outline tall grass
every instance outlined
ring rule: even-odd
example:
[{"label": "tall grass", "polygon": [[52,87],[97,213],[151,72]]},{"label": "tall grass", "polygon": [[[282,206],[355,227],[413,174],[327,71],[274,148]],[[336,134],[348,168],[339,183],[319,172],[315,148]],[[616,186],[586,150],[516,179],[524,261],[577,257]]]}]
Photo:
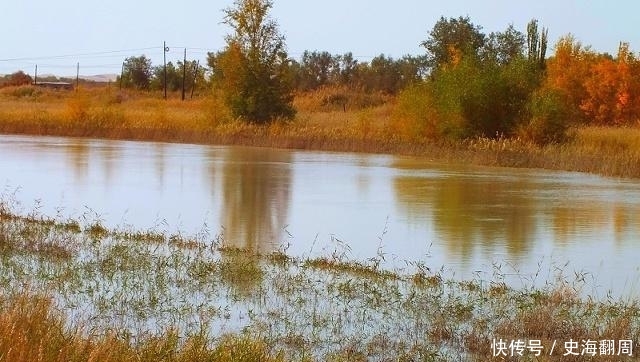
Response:
[{"label": "tall grass", "polygon": [[283,361],[282,355],[271,355],[270,349],[265,342],[248,336],[236,335],[219,336],[213,340],[204,335],[192,335],[181,340],[176,331],[169,329],[158,335],[141,337],[135,344],[118,335],[118,331],[112,331],[100,336],[92,336],[84,335],[75,328],[68,326],[67,316],[56,310],[50,299],[38,296],[24,294],[0,301],[0,360],[16,362],[82,362],[86,361],[117,362],[144,361],[207,361],[260,362]]},{"label": "tall grass", "polygon": [[214,93],[207,97],[181,102],[176,94],[165,102],[159,94],[122,91],[112,88],[97,88],[68,92],[23,87],[18,89],[4,88],[0,90],[0,133],[91,137],[210,144],[233,144],[285,148],[401,154],[423,156],[435,161],[514,167],[527,167],[589,172],[609,176],[640,178],[640,128],[606,128],[584,127],[570,130],[568,140],[562,143],[539,145],[517,137],[493,139],[478,138],[462,141],[453,141],[434,137],[441,125],[433,121],[436,117],[421,98],[423,93],[416,89],[414,94],[396,100],[392,97],[337,88],[325,88],[313,93],[299,94],[294,101],[298,117],[292,121],[278,121],[268,125],[248,124],[232,119],[219,98]]}]

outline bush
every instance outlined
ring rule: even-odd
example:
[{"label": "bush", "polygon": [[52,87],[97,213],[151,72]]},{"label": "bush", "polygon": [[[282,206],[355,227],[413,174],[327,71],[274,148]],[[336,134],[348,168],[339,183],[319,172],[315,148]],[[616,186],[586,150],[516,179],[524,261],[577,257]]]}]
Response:
[{"label": "bush", "polygon": [[405,139],[416,140],[423,138],[434,139],[439,135],[438,124],[438,117],[434,107],[430,88],[425,84],[416,84],[406,88],[399,93],[396,106],[393,113],[391,126],[393,131]]},{"label": "bush", "polygon": [[448,138],[457,139],[461,139],[469,137],[473,135],[463,114],[462,98],[473,88],[469,81],[478,78],[478,68],[472,61],[463,61],[458,64],[453,65],[442,68],[435,74],[435,78],[430,84],[433,103],[440,120],[437,127],[439,134]]},{"label": "bush", "polygon": [[17,87],[10,88],[11,90],[7,93],[16,98],[34,98],[38,96],[43,93],[40,90],[33,86],[21,86]]},{"label": "bush", "polygon": [[526,118],[528,100],[539,84],[540,72],[532,63],[523,58],[514,60],[506,65],[501,65],[490,62],[483,63],[473,59],[463,60],[457,64],[442,69],[435,75],[435,79],[432,83],[435,105],[442,121],[439,127],[441,134],[447,137],[456,139],[476,137],[498,138],[515,134],[520,123]]},{"label": "bush", "polygon": [[462,98],[463,115],[467,121],[470,132],[475,136],[497,138],[504,135],[509,136],[514,134],[519,123],[525,118],[527,102],[538,85],[538,72],[528,60],[521,59],[502,66],[492,64],[483,66],[477,77],[471,81],[470,90]]},{"label": "bush", "polygon": [[567,136],[569,112],[566,101],[562,97],[559,92],[546,88],[542,88],[534,93],[531,97],[527,109],[529,117],[529,121],[521,126],[518,131],[518,135],[525,140],[538,144],[560,143],[565,141]]}]

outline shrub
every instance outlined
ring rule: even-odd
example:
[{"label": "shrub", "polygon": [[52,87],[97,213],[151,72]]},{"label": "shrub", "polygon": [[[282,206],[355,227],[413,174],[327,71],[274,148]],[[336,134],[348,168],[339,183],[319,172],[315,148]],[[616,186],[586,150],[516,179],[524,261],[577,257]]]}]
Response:
[{"label": "shrub", "polygon": [[454,139],[461,139],[472,136],[467,121],[463,116],[462,103],[462,99],[471,89],[470,80],[476,79],[478,75],[478,68],[472,61],[463,61],[458,64],[454,64],[444,67],[437,72],[434,79],[430,84],[431,90],[433,97],[433,103],[439,116],[438,131],[442,136]]},{"label": "shrub", "polygon": [[406,139],[415,140],[422,138],[434,139],[439,135],[436,111],[434,107],[430,88],[425,84],[416,84],[406,88],[400,92],[397,99],[397,103],[392,116],[392,131]]},{"label": "shrub", "polygon": [[16,98],[34,98],[36,97],[42,93],[40,90],[35,87],[31,86],[21,86],[12,88],[11,87],[11,91],[7,93]]},{"label": "shrub", "polygon": [[518,135],[525,140],[538,144],[560,143],[566,140],[569,123],[569,113],[566,102],[558,91],[546,88],[542,88],[534,93],[530,99],[527,108],[529,120],[518,129]]},{"label": "shrub", "polygon": [[496,138],[513,135],[522,121],[526,118],[528,100],[539,84],[540,70],[525,58],[514,60],[506,65],[467,59],[442,69],[436,74],[432,85],[435,105],[442,120],[438,127],[443,136],[456,139],[475,137]]}]

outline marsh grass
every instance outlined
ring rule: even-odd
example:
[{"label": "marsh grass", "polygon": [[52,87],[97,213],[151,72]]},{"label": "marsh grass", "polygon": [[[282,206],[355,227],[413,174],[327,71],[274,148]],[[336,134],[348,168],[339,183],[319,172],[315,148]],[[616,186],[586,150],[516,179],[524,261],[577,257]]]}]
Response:
[{"label": "marsh grass", "polygon": [[475,139],[459,142],[433,139],[433,124],[416,123],[414,115],[404,113],[394,97],[338,88],[324,88],[316,92],[298,94],[294,102],[298,114],[294,121],[277,121],[269,125],[256,125],[232,119],[216,94],[183,102],[174,96],[165,102],[158,94],[122,91],[112,88],[81,89],[77,92],[61,92],[27,87],[0,89],[0,133],[86,137],[208,144],[227,144],[319,150],[401,154],[423,156],[433,161],[498,166],[538,168],[587,172],[609,176],[640,178],[640,131],[637,127],[619,128],[587,127],[571,130],[568,142],[541,146],[517,138]]},{"label": "marsh grass", "polygon": [[511,288],[498,276],[496,280],[451,280],[418,261],[405,270],[382,269],[383,252],[365,261],[349,260],[339,248],[328,256],[295,258],[281,251],[263,256],[251,251],[224,247],[223,238],[202,232],[194,236],[170,235],[153,230],[137,231],[126,227],[107,229],[94,214],[76,221],[51,219],[34,212],[17,214],[12,202],[1,201],[0,206],[0,360],[15,361],[317,361],[482,361],[492,359],[491,343],[492,339],[540,339],[548,349],[554,341],[580,340],[633,339],[635,356],[563,357],[560,350],[552,356],[525,356],[529,360],[556,361],[623,361],[636,359],[640,330],[640,309],[636,301],[595,300],[581,296],[582,279],[569,282],[566,278],[542,288]]}]

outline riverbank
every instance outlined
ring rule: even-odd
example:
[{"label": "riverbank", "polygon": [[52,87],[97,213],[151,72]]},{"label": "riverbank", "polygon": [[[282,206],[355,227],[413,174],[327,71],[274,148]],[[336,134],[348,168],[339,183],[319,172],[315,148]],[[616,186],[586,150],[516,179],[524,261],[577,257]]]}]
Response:
[{"label": "riverbank", "polygon": [[[69,220],[54,220],[33,212],[26,216],[17,215],[7,200],[0,204],[0,357],[12,361],[116,361],[143,360],[166,361],[317,361],[414,360],[437,361],[535,360],[544,361],[630,361],[636,359],[640,337],[640,307],[636,301],[596,300],[578,297],[584,281],[559,274],[543,288],[509,288],[498,274],[493,280],[449,281],[422,262],[409,262],[407,268],[390,270],[380,268],[381,255],[364,262],[350,261],[338,250],[326,256],[294,258],[283,252],[261,255],[227,247],[223,236],[202,232],[193,236],[164,234],[154,230],[108,229],[89,217]],[[568,347],[579,356],[566,355]],[[611,340],[612,348],[599,349]]]},{"label": "riverbank", "polygon": [[235,145],[318,150],[395,154],[416,156],[439,162],[509,167],[520,167],[585,172],[607,176],[631,178],[640,178],[640,128],[586,127],[572,129],[567,143],[540,146],[515,139],[475,139],[462,142],[430,141],[411,136],[406,130],[407,125],[394,114],[394,99],[382,96],[358,96],[348,107],[326,101],[333,99],[331,94],[322,96],[315,94],[299,96],[294,103],[299,113],[293,122],[278,122],[265,126],[249,124],[231,120],[214,96],[181,102],[177,99],[163,100],[155,95],[123,92],[108,88],[93,89],[70,93],[22,87],[3,89],[0,93],[0,133],[102,138],[186,143]]}]

